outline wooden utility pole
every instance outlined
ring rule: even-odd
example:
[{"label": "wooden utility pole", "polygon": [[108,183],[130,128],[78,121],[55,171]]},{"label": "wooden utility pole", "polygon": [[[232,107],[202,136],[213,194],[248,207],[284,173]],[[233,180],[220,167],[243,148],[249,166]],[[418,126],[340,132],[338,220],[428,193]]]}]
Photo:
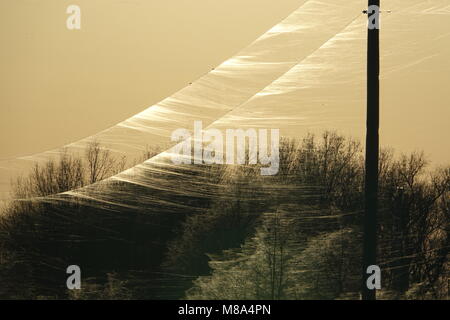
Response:
[{"label": "wooden utility pole", "polygon": [[[372,265],[376,265],[377,231],[378,187],[379,135],[379,70],[380,66],[379,57],[379,28],[368,28],[368,34],[367,61],[367,124],[366,143],[365,166],[365,212],[363,220],[363,270],[362,297],[363,300],[376,300],[376,293],[375,288],[371,290],[367,288],[367,279],[369,275],[366,272],[368,266]],[[369,9],[367,12],[370,25],[372,15],[379,14],[380,0],[368,0]],[[373,6],[378,6],[378,11],[374,13]]]}]

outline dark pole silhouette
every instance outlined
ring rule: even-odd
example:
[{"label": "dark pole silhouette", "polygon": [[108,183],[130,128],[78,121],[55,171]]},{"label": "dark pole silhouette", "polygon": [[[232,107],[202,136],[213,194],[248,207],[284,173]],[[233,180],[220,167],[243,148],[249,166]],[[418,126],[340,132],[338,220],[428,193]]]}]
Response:
[{"label": "dark pole silhouette", "polygon": [[[367,122],[366,145],[365,170],[365,210],[363,222],[363,267],[362,300],[376,300],[376,293],[375,289],[371,290],[367,288],[367,279],[369,275],[366,272],[368,266],[372,265],[376,265],[376,241],[378,194],[378,171],[379,149],[379,47],[379,28],[368,28],[367,67]],[[380,0],[369,0],[369,8],[368,13],[369,25],[371,21],[370,17],[375,14],[379,14],[379,11],[374,12],[371,6],[378,6],[380,9]]]}]

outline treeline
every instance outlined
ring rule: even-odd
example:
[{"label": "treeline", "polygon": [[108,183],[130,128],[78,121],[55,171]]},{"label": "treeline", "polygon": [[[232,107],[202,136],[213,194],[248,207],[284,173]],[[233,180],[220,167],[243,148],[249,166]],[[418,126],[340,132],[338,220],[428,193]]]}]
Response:
[{"label": "treeline", "polygon": [[[360,143],[326,131],[321,137],[310,135],[301,141],[283,140],[281,153],[282,157],[280,174],[275,178],[262,180],[256,176],[250,178],[247,184],[259,187],[248,190],[261,190],[270,188],[270,200],[256,216],[244,210],[233,211],[233,219],[223,210],[213,210],[211,214],[188,217],[183,226],[182,236],[169,245],[169,259],[179,258],[172,266],[176,271],[195,273],[199,264],[208,265],[213,273],[197,279],[185,297],[196,299],[353,299],[360,297],[362,242],[360,226],[363,209],[364,163]],[[383,273],[380,298],[399,299],[442,299],[447,297],[448,258],[449,252],[449,201],[450,171],[448,167],[427,171],[427,163],[422,152],[394,157],[393,150],[383,149],[380,156],[380,209],[378,225],[378,261]],[[240,246],[230,247],[220,252],[210,239],[224,230],[233,221],[244,221],[238,226],[247,228],[249,218],[255,227]],[[248,172],[248,168],[234,169]],[[240,199],[252,198],[245,194]]]},{"label": "treeline", "polygon": [[34,197],[42,197],[72,190],[101,181],[118,173],[133,165],[140,163],[152,157],[160,152],[160,148],[147,146],[140,157],[130,162],[125,155],[118,157],[112,153],[109,149],[105,148],[97,140],[93,140],[87,144],[84,154],[69,153],[66,149],[62,151],[58,158],[52,158],[43,163],[36,163],[32,168],[30,173],[26,177],[20,176],[12,184],[12,199],[26,199]]},{"label": "treeline", "polygon": [[[202,211],[210,206],[211,196],[220,194],[215,190],[222,167],[212,168],[173,167],[170,163],[143,163],[132,170],[140,182],[134,183],[118,179],[107,179],[69,193],[62,193],[28,198],[18,198],[5,209],[0,216],[0,297],[7,299],[115,298],[123,297],[144,298],[171,298],[180,296],[179,288],[165,292],[159,289],[172,279],[162,276],[164,272],[160,266],[165,255],[167,242],[174,237],[174,229],[187,215]],[[80,265],[82,272],[84,289],[80,292],[68,291],[66,285],[66,268],[72,264]],[[132,290],[125,287],[125,282]],[[34,179],[31,172],[30,180]]]},{"label": "treeline", "polygon": [[[232,299],[337,299],[358,298],[361,281],[361,219],[363,212],[364,167],[361,145],[357,142],[332,132],[326,132],[319,137],[309,135],[300,141],[286,139],[281,142],[279,175],[275,176],[260,176],[258,166],[173,166],[169,160],[144,164],[134,169],[133,176],[85,187],[79,193],[44,197],[38,200],[14,202],[0,218],[0,274],[2,286],[0,296],[4,298],[155,299],[163,298]],[[449,205],[450,167],[428,171],[423,154],[417,153],[395,157],[391,150],[382,150],[380,158],[380,210],[378,227],[379,241],[379,263],[383,273],[380,298],[444,299],[447,294],[449,235]],[[97,159],[106,166],[92,166],[88,159],[81,167],[70,156],[58,165],[39,167],[22,183],[17,195],[50,195],[54,190],[67,191],[70,185],[81,186],[109,174],[99,168],[116,171],[120,162],[109,162],[98,145]],[[79,265],[83,272],[82,290],[76,292],[65,289],[65,268],[73,263]],[[65,175],[75,181],[83,175],[83,183],[64,182],[59,176],[65,176],[62,163],[68,163],[76,174]]]}]

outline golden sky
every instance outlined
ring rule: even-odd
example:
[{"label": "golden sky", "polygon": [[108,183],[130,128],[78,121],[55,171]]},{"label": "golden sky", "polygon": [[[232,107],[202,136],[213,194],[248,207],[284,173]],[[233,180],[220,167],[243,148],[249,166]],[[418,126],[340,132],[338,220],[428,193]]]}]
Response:
[{"label": "golden sky", "polygon": [[[105,129],[154,104],[190,83],[240,50],[305,2],[304,0],[95,0],[16,0],[0,2],[0,39],[1,43],[0,60],[0,134],[1,138],[0,159],[31,154],[55,148]],[[422,25],[415,23],[416,17],[394,16],[389,26],[393,32],[382,31],[382,74],[387,74],[386,79],[382,79],[381,143],[403,151],[424,150],[435,163],[448,163],[450,152],[448,147],[450,110],[447,100],[450,75],[449,54],[450,50],[448,14],[423,15]],[[69,4],[79,5],[82,13],[81,30],[67,30],[66,25],[66,9]],[[360,39],[353,50],[359,61],[342,52],[344,62],[357,64],[357,69],[364,73],[364,39]],[[311,98],[342,98],[341,93],[349,89],[336,86],[335,91],[311,92]],[[362,124],[364,105],[360,106],[365,84],[361,80],[355,87],[355,97],[358,101],[357,119]],[[317,65],[320,59],[328,59],[326,52],[311,60]],[[354,112],[348,109],[342,116],[351,117]],[[352,92],[339,105],[344,108]],[[403,40],[401,46],[395,46],[400,36]],[[302,95],[303,101],[310,101],[307,95]],[[414,12],[429,9],[417,7]],[[366,5],[366,1],[361,1],[361,9]]]},{"label": "golden sky", "polygon": [[[168,96],[230,57],[301,5],[301,0],[284,0],[275,4],[273,0],[74,0],[15,0],[0,2],[0,39],[1,43],[0,58],[0,133],[1,139],[0,158],[30,154],[54,148],[90,135],[117,123]],[[66,9],[69,4],[77,4],[81,7],[82,21],[81,30],[70,31],[66,27]]]}]

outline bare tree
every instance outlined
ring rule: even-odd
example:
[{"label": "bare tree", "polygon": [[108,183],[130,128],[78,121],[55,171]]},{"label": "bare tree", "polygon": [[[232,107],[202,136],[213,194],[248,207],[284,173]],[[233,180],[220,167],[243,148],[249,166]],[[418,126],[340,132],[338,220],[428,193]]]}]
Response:
[{"label": "bare tree", "polygon": [[22,199],[39,196],[44,196],[58,193],[81,187],[84,185],[84,170],[82,158],[70,155],[64,150],[58,161],[52,159],[43,164],[36,163],[28,177],[19,177],[13,185],[13,197]]},{"label": "bare tree", "polygon": [[109,150],[102,148],[98,142],[94,141],[88,145],[85,154],[85,160],[76,155],[70,154],[65,150],[62,151],[58,160],[51,159],[44,163],[38,163],[34,165],[29,175],[25,177],[20,177],[13,183],[12,192],[14,199],[24,199],[33,197],[50,195],[67,191],[82,187],[87,183],[91,184],[106,178],[123,170],[126,165],[126,157],[114,158]]},{"label": "bare tree", "polygon": [[115,159],[111,154],[110,150],[106,149],[101,146],[99,142],[94,140],[95,141],[90,142],[87,148],[85,153],[85,157],[87,162],[87,175],[88,183],[91,184],[100,181],[117,173],[124,169],[126,161],[124,157],[119,160]]}]

